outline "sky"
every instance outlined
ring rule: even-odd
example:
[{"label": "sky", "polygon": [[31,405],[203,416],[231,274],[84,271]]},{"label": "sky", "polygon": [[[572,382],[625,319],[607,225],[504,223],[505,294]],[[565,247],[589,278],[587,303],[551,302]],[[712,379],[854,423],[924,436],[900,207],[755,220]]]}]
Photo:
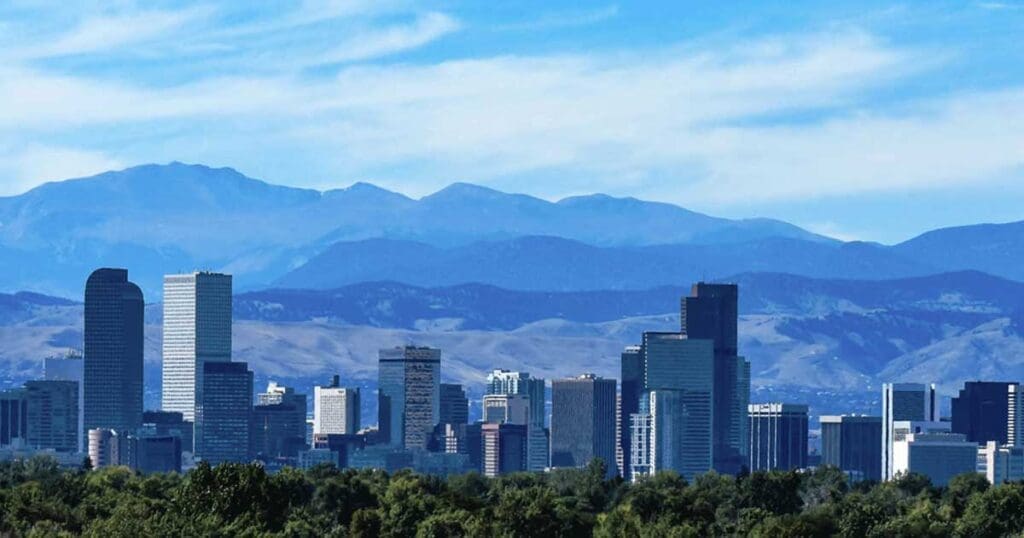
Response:
[{"label": "sky", "polygon": [[15,195],[41,183],[145,163],[179,161],[236,168],[247,175],[280,184],[329,190],[365,180],[417,198],[460,180],[551,199],[596,192],[667,202],[718,216],[780,218],[833,237],[895,243],[936,227],[1024,219],[1024,0],[895,2],[754,1],[718,2],[680,0],[619,2],[503,1],[298,0],[275,2],[6,1],[0,4],[0,195]]}]

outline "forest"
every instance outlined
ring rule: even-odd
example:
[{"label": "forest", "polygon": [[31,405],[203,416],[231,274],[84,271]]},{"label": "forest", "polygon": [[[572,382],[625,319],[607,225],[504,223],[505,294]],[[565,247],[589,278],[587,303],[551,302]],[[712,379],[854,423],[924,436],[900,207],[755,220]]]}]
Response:
[{"label": "forest", "polygon": [[405,472],[391,473],[320,466],[306,471],[289,469],[270,475],[256,464],[201,465],[186,474],[139,475],[125,468],[62,470],[49,458],[0,462],[0,536],[89,536],[414,537],[545,537],[850,536],[1003,536],[1024,532],[1024,483],[1010,483],[991,487],[981,474],[958,475],[946,488],[935,488],[922,476],[908,475],[891,482],[849,484],[841,471],[827,467],[808,472],[759,472],[738,477],[707,474],[690,483],[669,472],[632,484],[606,477],[605,467],[597,461],[583,469],[537,474],[515,474],[490,480],[474,473],[443,478]]}]

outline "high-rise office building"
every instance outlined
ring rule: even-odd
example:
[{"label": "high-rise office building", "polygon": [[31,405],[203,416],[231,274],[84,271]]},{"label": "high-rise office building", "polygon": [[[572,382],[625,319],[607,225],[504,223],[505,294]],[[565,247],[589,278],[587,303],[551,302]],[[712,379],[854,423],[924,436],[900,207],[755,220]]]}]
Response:
[{"label": "high-rise office building", "polygon": [[[965,435],[944,431],[919,431],[914,430],[899,436],[894,442],[893,459],[893,476],[905,473],[914,473],[923,475],[929,478],[934,486],[945,487],[953,477],[961,474],[977,472],[979,448],[977,444],[966,440]],[[907,422],[897,421],[895,430],[901,430],[901,424],[911,424]]]},{"label": "high-rise office building", "polygon": [[615,473],[615,417],[616,383],[615,379],[605,379],[592,374],[585,374],[578,377],[552,381],[552,411],[550,440],[551,446],[551,467],[584,467],[594,459],[602,459],[610,475]]},{"label": "high-rise office building", "polygon": [[483,474],[483,460],[482,421],[470,424],[446,425],[445,434],[445,452],[465,455],[468,459],[470,468]]},{"label": "high-rise office building", "polygon": [[482,415],[484,423],[501,424],[507,423],[511,424],[528,425],[530,421],[531,400],[528,396],[520,394],[489,394],[484,396],[482,401],[483,409]]},{"label": "high-rise office building", "polygon": [[118,464],[128,466],[132,469],[144,474],[157,473],[181,472],[182,464],[182,444],[181,437],[177,435],[161,435],[153,433],[139,433],[128,435],[118,441]]},{"label": "high-rise office building", "polygon": [[527,470],[527,443],[528,437],[526,424],[499,423],[486,423],[481,426],[481,438],[483,453],[482,460],[484,476],[495,477],[505,474]]},{"label": "high-rise office building", "polygon": [[361,418],[361,397],[359,388],[352,388],[340,387],[340,376],[334,375],[330,385],[325,387],[318,386],[314,388],[314,405],[313,434],[347,434],[354,435],[360,430]]},{"label": "high-rise office building", "polygon": [[456,384],[440,384],[440,408],[439,424],[448,424],[455,425],[468,423],[469,412],[467,395],[462,385]]},{"label": "high-rise office building", "polygon": [[1007,445],[1009,438],[1011,416],[1016,421],[1018,413],[1011,413],[1011,406],[1016,403],[1016,398],[1020,391],[1020,384],[1007,382],[988,382],[974,381],[965,383],[958,396],[952,399],[952,432],[965,434],[966,439],[984,446],[990,441],[994,441],[999,445]]},{"label": "high-rise office building", "polygon": [[231,361],[232,345],[232,279],[230,275],[206,272],[196,272],[191,274],[169,275],[164,276],[162,392],[162,406],[164,410],[181,412],[186,421],[194,421],[197,402],[197,387],[201,384],[202,364],[207,361],[226,362]]},{"label": "high-rise office building", "polygon": [[84,409],[83,370],[84,362],[81,356],[69,353],[66,357],[49,357],[44,359],[44,379],[50,381],[71,381],[77,383],[78,403],[78,417],[76,451],[84,453],[85,449]]},{"label": "high-rise office building", "polygon": [[299,452],[308,448],[305,435],[305,413],[298,413],[293,403],[275,403],[253,405],[250,434],[250,456],[264,461],[268,461],[277,458],[296,458]]},{"label": "high-rise office building", "polygon": [[138,286],[128,280],[127,270],[103,268],[95,271],[88,278],[85,289],[83,386],[84,396],[84,429],[106,428],[122,431],[133,431],[141,426],[143,409],[143,386],[144,304],[143,295]]},{"label": "high-rise office building", "polygon": [[856,481],[864,480],[881,481],[881,460],[882,419],[878,416],[821,416],[820,420],[821,424],[822,464],[837,467]]},{"label": "high-rise office building", "polygon": [[37,449],[52,449],[59,452],[77,452],[81,435],[78,428],[79,410],[79,387],[76,381],[58,381],[34,380],[26,382],[24,391],[27,402],[27,443],[29,447]]},{"label": "high-rise office building", "polygon": [[440,410],[440,369],[441,351],[434,348],[406,346],[379,350],[378,421],[381,439],[384,443],[409,449],[426,448],[438,421]]},{"label": "high-rise office building", "polygon": [[714,469],[724,474],[737,474],[748,462],[749,436],[747,414],[749,399],[749,362],[738,355],[738,287],[733,284],[712,284],[701,282],[693,285],[690,296],[681,299],[681,332],[690,339],[704,339],[713,341],[715,361],[714,384]]},{"label": "high-rise office building", "polygon": [[[640,350],[640,383],[641,395],[638,412],[630,415],[629,423],[631,444],[630,455],[631,479],[665,470],[672,470],[687,478],[691,479],[712,469],[714,460],[714,375],[716,362],[712,341],[707,339],[691,339],[680,333],[645,332]],[[651,438],[640,438],[646,434]]]},{"label": "high-rise office building", "polygon": [[802,405],[776,403],[749,404],[750,435],[751,445],[749,450],[750,458],[749,470],[753,471],[786,470],[802,469],[807,467],[808,443],[808,406]]},{"label": "high-rise office building", "polygon": [[882,393],[882,462],[881,467],[883,480],[889,480],[894,476],[893,461],[893,449],[896,433],[894,428],[897,421],[935,422],[939,421],[935,386],[915,383],[889,383],[883,384]]},{"label": "high-rise office building", "polygon": [[251,410],[252,412],[253,375],[244,362],[228,362],[212,361],[203,363],[202,383],[198,388],[195,427],[195,456],[198,461],[204,461],[213,465],[224,462],[245,462],[249,460]]},{"label": "high-rise office building", "polygon": [[0,448],[25,448],[27,444],[28,430],[27,426],[28,418],[28,399],[25,389],[9,389],[0,391]]},{"label": "high-rise office building", "polygon": [[639,403],[643,386],[643,371],[641,353],[641,346],[627,346],[621,354],[620,392],[617,427],[618,442],[617,455],[620,475],[626,480],[631,482],[631,426],[630,417],[639,412]]},{"label": "high-rise office building", "polygon": [[546,416],[545,407],[546,395],[545,380],[541,378],[535,378],[526,372],[519,372],[500,369],[495,369],[487,376],[486,395],[501,395],[505,394],[525,396],[528,400],[529,409],[528,438],[528,470],[535,471],[541,471],[549,466],[549,434],[546,428]]}]

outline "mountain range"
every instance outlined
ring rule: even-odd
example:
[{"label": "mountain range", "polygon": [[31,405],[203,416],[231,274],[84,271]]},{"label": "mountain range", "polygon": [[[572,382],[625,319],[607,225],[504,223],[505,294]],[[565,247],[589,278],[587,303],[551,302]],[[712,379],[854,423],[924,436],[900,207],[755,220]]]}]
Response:
[{"label": "mountain range", "polygon": [[459,182],[418,200],[365,183],[325,192],[271,185],[228,169],[173,163],[136,167],[87,178],[48,183],[20,195],[0,199],[0,291],[27,290],[77,298],[88,273],[97,266],[125,266],[151,299],[158,299],[162,274],[202,268],[233,273],[239,290],[279,287],[331,288],[372,280],[390,280],[430,287],[476,282],[514,289],[563,290],[645,289],[656,286],[678,286],[700,278],[719,278],[738,273],[772,271],[822,278],[888,279],[962,270],[979,270],[1007,278],[1024,280],[1024,223],[983,225],[936,230],[895,246],[834,240],[774,219],[734,220],[712,217],[667,204],[594,194],[552,202]]}]

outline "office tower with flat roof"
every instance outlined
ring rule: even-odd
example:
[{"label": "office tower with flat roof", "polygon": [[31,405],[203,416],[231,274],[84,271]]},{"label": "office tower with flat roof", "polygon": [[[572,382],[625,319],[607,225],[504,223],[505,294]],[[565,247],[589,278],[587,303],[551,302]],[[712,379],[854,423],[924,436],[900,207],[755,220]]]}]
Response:
[{"label": "office tower with flat roof", "polygon": [[166,275],[164,279],[162,366],[162,406],[164,410],[181,412],[186,421],[193,421],[197,404],[197,388],[201,382],[202,364],[209,361],[226,362],[231,361],[232,345],[232,276],[224,274],[205,272],[196,272],[188,274]]},{"label": "office tower with flat roof", "polygon": [[882,419],[878,416],[821,416],[820,420],[821,428],[821,442],[822,464],[837,467],[856,481],[866,480],[881,481],[881,460]]},{"label": "office tower with flat roof", "polygon": [[0,448],[25,448],[27,444],[28,430],[27,426],[28,418],[28,398],[24,388],[10,389],[0,391]]},{"label": "office tower with flat roof", "polygon": [[27,445],[35,449],[50,449],[60,452],[77,452],[82,437],[78,428],[79,408],[79,384],[74,381],[59,381],[33,380],[25,383],[25,396],[27,400]]},{"label": "office tower with flat roof", "polygon": [[313,434],[355,434],[360,430],[361,416],[361,396],[359,388],[351,388],[341,387],[339,376],[334,376],[330,385],[325,387],[318,386],[314,387],[314,403]]},{"label": "office tower with flat roof", "polygon": [[78,405],[78,417],[76,451],[84,453],[85,449],[84,409],[83,368],[84,362],[81,356],[70,352],[66,357],[49,357],[44,359],[44,379],[50,381],[71,381],[77,383]]},{"label": "office tower with flat roof", "polygon": [[527,397],[529,402],[528,447],[528,469],[532,471],[541,471],[548,467],[550,460],[549,433],[546,429],[546,381],[542,378],[535,378],[526,372],[519,372],[500,369],[495,369],[487,376],[486,395],[514,394]]},{"label": "office tower with flat roof", "polygon": [[138,286],[128,280],[128,272],[123,269],[102,268],[95,271],[88,278],[85,289],[83,386],[84,396],[84,429],[107,428],[123,431],[133,431],[141,426],[143,409],[144,302],[142,293]]},{"label": "office tower with flat roof", "polygon": [[807,468],[808,444],[808,407],[804,405],[780,403],[749,404],[750,435],[751,445],[749,450],[750,458],[749,471],[792,470]]},{"label": "office tower with flat roof", "polygon": [[195,459],[214,465],[225,462],[249,462],[250,433],[253,393],[253,375],[244,362],[227,362],[213,361],[203,363],[202,383],[198,388],[195,427]]},{"label": "office tower with flat roof", "polygon": [[[672,470],[687,478],[691,479],[712,469],[714,460],[714,381],[715,361],[713,341],[705,339],[691,339],[680,333],[660,332],[645,332],[640,352],[641,394],[638,412],[630,416],[630,437],[632,445],[630,449],[631,479],[665,470]],[[644,435],[650,435],[645,439],[639,439]]]},{"label": "office tower with flat roof", "polygon": [[994,441],[999,445],[1008,445],[1011,415],[1016,419],[1011,413],[1011,406],[1019,392],[1020,384],[1008,382],[992,382],[972,381],[964,384],[957,397],[952,398],[952,432],[965,434],[966,439],[984,446],[990,441]]},{"label": "office tower with flat roof", "polygon": [[681,332],[691,339],[704,339],[713,341],[715,361],[714,382],[714,469],[724,474],[738,474],[748,462],[749,437],[747,411],[749,400],[749,362],[738,355],[738,286],[731,284],[712,284],[701,282],[693,285],[690,296],[681,299]]},{"label": "office tower with flat roof", "polygon": [[526,424],[499,423],[486,423],[481,426],[482,457],[483,475],[489,477],[495,477],[509,473],[527,471],[527,445],[528,437]]},{"label": "office tower with flat roof", "polygon": [[266,391],[257,395],[257,405],[253,407],[250,441],[251,445],[251,454],[263,459],[280,458],[296,458],[298,452],[307,448],[306,434],[307,399],[305,394],[298,393],[291,387],[281,385],[274,381],[269,381]]},{"label": "office tower with flat roof", "polygon": [[434,348],[406,346],[379,350],[378,412],[380,435],[384,443],[409,449],[422,449],[427,447],[440,414],[440,369],[441,351]]},{"label": "office tower with flat roof", "polygon": [[896,433],[894,428],[896,421],[934,422],[939,421],[935,386],[916,383],[885,383],[882,389],[882,460],[881,467],[883,480],[890,480],[894,476],[893,461],[893,449]]},{"label": "office tower with flat roof", "polygon": [[119,465],[126,465],[142,474],[180,472],[182,468],[182,444],[181,437],[177,435],[162,435],[154,433],[141,432],[127,435],[119,444]]},{"label": "office tower with flat roof", "polygon": [[455,425],[468,423],[468,419],[469,405],[466,393],[462,385],[458,384],[446,384],[442,383],[440,386],[440,408],[439,424],[448,424]]},{"label": "office tower with flat roof", "polygon": [[[893,461],[893,476],[908,473],[914,473],[927,476],[935,487],[945,487],[953,477],[961,474],[977,472],[978,462],[978,445],[965,439],[965,435],[944,431],[936,431],[935,427],[927,431],[922,431],[917,427],[894,440]],[[895,429],[900,430],[900,424],[910,423],[898,421]]]},{"label": "office tower with flat roof", "polygon": [[585,374],[574,378],[559,379],[552,382],[551,454],[550,467],[584,467],[596,458],[603,461],[610,475],[615,475],[615,415],[616,383],[615,379],[605,379],[592,374]]},{"label": "office tower with flat roof", "polygon": [[530,421],[531,400],[528,396],[520,394],[490,394],[483,397],[482,402],[483,409],[482,414],[484,423],[502,424],[506,423],[524,425],[528,425]]},{"label": "office tower with flat roof", "polygon": [[618,448],[617,457],[619,461],[619,472],[625,480],[631,481],[631,426],[630,417],[639,412],[639,403],[643,386],[643,374],[641,346],[627,346],[621,354],[620,373],[620,394],[618,410]]}]

